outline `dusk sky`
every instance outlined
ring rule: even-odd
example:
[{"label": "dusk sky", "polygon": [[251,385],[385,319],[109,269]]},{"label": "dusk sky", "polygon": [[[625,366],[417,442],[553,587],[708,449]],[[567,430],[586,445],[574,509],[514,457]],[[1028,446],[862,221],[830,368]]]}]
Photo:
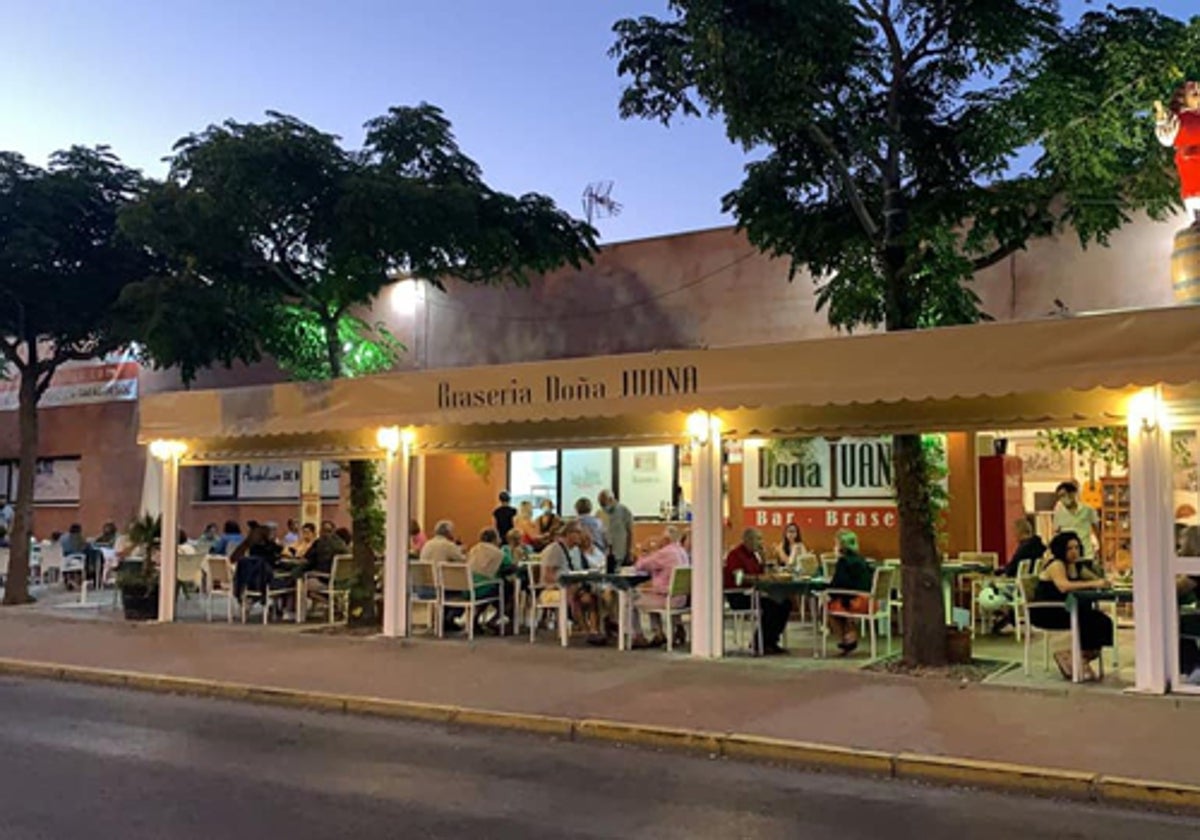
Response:
[{"label": "dusk sky", "polygon": [[[489,184],[509,192],[548,192],[570,213],[581,216],[580,194],[590,181],[613,180],[613,196],[625,206],[621,217],[598,222],[604,240],[615,241],[727,224],[719,209],[719,197],[739,182],[745,155],[726,140],[720,122],[688,119],[667,129],[656,123],[620,120],[616,110],[621,84],[608,51],[612,22],[624,16],[666,13],[666,0],[238,0],[183,3],[174,0],[6,0],[0,46],[0,149],[17,151],[41,165],[52,150],[74,144],[109,143],[126,162],[156,176],[165,174],[161,159],[178,137],[224,119],[256,120],[268,109],[288,112],[358,145],[363,121],[394,105],[430,101],[446,110],[464,150],[481,164]],[[1196,0],[1163,0],[1146,4],[1178,17],[1196,13]],[[1082,0],[1069,0],[1063,7],[1073,15],[1085,7]]]}]

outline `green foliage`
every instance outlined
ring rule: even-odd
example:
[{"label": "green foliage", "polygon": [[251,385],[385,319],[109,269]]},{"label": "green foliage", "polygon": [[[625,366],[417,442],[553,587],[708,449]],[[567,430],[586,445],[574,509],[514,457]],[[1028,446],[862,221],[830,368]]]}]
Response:
[{"label": "green foliage", "polygon": [[116,583],[119,588],[139,588],[156,589],[158,581],[158,569],[154,559],[155,552],[160,546],[162,530],[162,516],[145,513],[128,524],[127,536],[131,553],[144,552],[142,562],[138,564],[123,563],[118,572]]},{"label": "green foliage", "polygon": [[939,545],[944,547],[948,540],[948,534],[945,530],[945,515],[950,505],[950,496],[947,483],[949,476],[949,466],[944,436],[939,434],[926,434],[921,436],[921,446],[926,473],[925,479],[928,490],[930,520],[933,524]]},{"label": "green foliage", "polygon": [[473,452],[464,454],[464,458],[467,464],[475,474],[479,476],[482,481],[486,482],[490,479],[491,471],[491,460],[490,453],[486,452]]},{"label": "green foliage", "polygon": [[[1156,142],[1147,117],[1152,100],[1166,97],[1186,61],[1200,62],[1200,17],[1187,26],[1146,9],[1093,12],[1068,29],[1051,0],[671,0],[669,17],[619,20],[613,54],[629,83],[621,99],[621,114],[669,121],[681,115],[720,114],[733,141],[764,154],[723,202],[756,246],[811,270],[818,283],[818,302],[834,324],[847,329],[865,325],[902,329],[970,322],[980,318],[978,299],[967,284],[975,273],[1024,247],[1030,239],[1073,225],[1084,242],[1102,241],[1137,209],[1159,217],[1178,204],[1166,153]],[[1019,164],[1032,148],[1038,154],[1035,166],[1024,172]]]},{"label": "green foliage", "polygon": [[9,604],[26,602],[34,472],[39,419],[37,407],[56,370],[66,362],[100,357],[121,345],[112,311],[124,286],[154,270],[148,254],[119,233],[117,220],[122,208],[137,198],[143,187],[140,175],[122,164],[106,147],[76,147],[53,154],[46,169],[30,165],[18,154],[0,151],[0,368],[18,383],[22,466],[12,536],[13,545],[3,601]]},{"label": "green foliage", "polygon": [[[365,534],[365,542],[371,552],[378,554],[384,550],[385,536],[385,516],[383,505],[385,498],[384,475],[378,462],[372,461],[360,462],[361,478],[359,482],[352,482],[350,490],[350,507],[354,526],[353,530],[356,537],[360,534]],[[354,465],[347,465],[351,471],[355,470]]]},{"label": "green foliage", "polygon": [[1072,452],[1093,464],[1100,463],[1119,466],[1123,469],[1128,467],[1128,435],[1126,426],[1108,426],[1065,429],[1042,430],[1038,432],[1038,446],[1057,452]]},{"label": "green foliage", "polygon": [[[150,362],[179,367],[186,380],[202,367],[272,354],[283,366],[302,378],[329,378],[389,368],[401,347],[386,331],[357,317],[397,275],[407,274],[438,285],[445,276],[487,283],[526,283],[532,274],[589,259],[595,231],[558,210],[550,199],[534,194],[515,197],[493,190],[482,181],[478,166],[459,150],[447,120],[437,108],[426,104],[396,109],[368,122],[363,148],[346,150],[337,138],[288,115],[270,112],[264,123],[224,122],[178,141],[167,181],[153,186],[147,198],[122,218],[125,229],[170,266],[125,295],[123,315]],[[169,326],[185,314],[193,321],[178,331]]]}]

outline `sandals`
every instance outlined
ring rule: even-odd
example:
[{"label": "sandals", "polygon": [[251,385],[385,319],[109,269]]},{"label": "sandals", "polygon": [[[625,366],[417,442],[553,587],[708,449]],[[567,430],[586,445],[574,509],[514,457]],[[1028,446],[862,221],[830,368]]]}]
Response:
[{"label": "sandals", "polygon": [[1072,665],[1071,661],[1072,655],[1070,651],[1058,651],[1053,654],[1053,658],[1065,680],[1072,681]]}]

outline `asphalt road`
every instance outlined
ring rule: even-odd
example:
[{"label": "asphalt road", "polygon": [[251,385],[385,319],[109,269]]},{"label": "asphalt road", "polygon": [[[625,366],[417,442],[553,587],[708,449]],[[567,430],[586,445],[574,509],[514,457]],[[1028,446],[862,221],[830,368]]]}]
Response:
[{"label": "asphalt road", "polygon": [[836,838],[840,840],[919,837],[928,840],[1074,838],[1196,838],[1200,822],[1153,814],[1131,813],[1066,803],[796,772],[780,768],[601,745],[563,743],[533,736],[447,730],[438,727],[45,682],[2,679],[0,695],[0,838],[100,838],[189,840],[391,838]]}]

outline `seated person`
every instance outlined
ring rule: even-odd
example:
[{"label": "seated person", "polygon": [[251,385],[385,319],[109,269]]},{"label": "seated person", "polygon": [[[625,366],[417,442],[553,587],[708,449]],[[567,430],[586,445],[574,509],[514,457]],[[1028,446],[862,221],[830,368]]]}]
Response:
[{"label": "seated person", "polygon": [[[1191,685],[1200,685],[1200,613],[1195,609],[1200,591],[1200,578],[1181,575],[1176,578],[1178,601],[1181,608],[1179,620],[1180,628],[1179,656],[1180,674],[1184,681]],[[1179,531],[1177,554],[1182,557],[1200,557],[1200,527],[1188,526]]]},{"label": "seated person", "polygon": [[427,541],[427,537],[423,532],[420,523],[414,519],[410,521],[409,534],[410,534],[409,547],[409,551],[410,557],[419,558],[422,549]]},{"label": "seated person", "polygon": [[562,523],[561,518],[555,513],[553,500],[543,499],[541,506],[541,512],[536,521],[538,538],[542,545],[547,545]]},{"label": "seated person", "polygon": [[542,585],[549,587],[540,592],[539,601],[542,605],[556,605],[565,596],[574,621],[588,632],[588,644],[603,645],[607,643],[606,637],[600,633],[599,598],[588,584],[571,584],[564,587],[558,584],[559,573],[573,569],[571,558],[572,550],[579,547],[583,538],[583,530],[576,520],[567,523],[557,531],[550,543],[541,553],[540,560]]},{"label": "seated person", "polygon": [[93,546],[100,548],[108,548],[115,549],[118,539],[118,530],[114,522],[109,521],[103,524],[101,533],[91,540]]},{"label": "seated person", "polygon": [[[660,610],[665,608],[670,588],[672,573],[676,567],[689,565],[689,557],[681,545],[679,532],[674,526],[668,526],[664,534],[662,547],[637,559],[635,563],[635,569],[651,574],[651,580],[637,588],[633,594],[633,607],[632,616],[634,648],[659,647],[667,644],[661,616],[658,612],[652,612],[650,618],[654,634],[652,639],[647,641],[642,631],[642,624],[638,608],[650,610]],[[674,635],[673,644],[683,646],[686,642],[686,636],[681,622],[677,622],[673,630]],[[688,599],[686,595],[677,595],[671,599],[671,607],[676,608],[685,607]]]},{"label": "seated person", "polygon": [[827,621],[830,632],[839,639],[837,646],[845,657],[858,647],[859,621],[844,614],[866,614],[870,612],[870,594],[873,582],[873,572],[868,562],[859,552],[858,536],[852,531],[844,530],[838,533],[838,557],[829,589],[848,593],[861,592],[861,595],[847,594],[837,594],[830,596]]},{"label": "seated person", "polygon": [[[476,598],[490,598],[497,596],[504,567],[504,554],[500,547],[498,534],[493,528],[487,528],[481,532],[478,543],[467,552],[466,561],[471,571]],[[490,607],[476,614],[476,625],[478,629],[484,629],[494,632],[499,632],[499,622],[501,617],[498,610]],[[488,616],[485,621],[484,611]]]},{"label": "seated person", "polygon": [[240,601],[246,591],[264,593],[276,586],[275,571],[281,553],[279,546],[270,540],[268,530],[261,526],[255,526],[249,533],[234,549],[230,559],[235,565],[234,584],[234,598]]},{"label": "seated person", "polygon": [[68,533],[63,536],[60,541],[64,556],[76,555],[80,555],[85,553],[89,543],[83,535],[81,523],[72,523],[69,527]]},{"label": "seated person", "polygon": [[[723,569],[723,584],[727,603],[734,610],[748,610],[751,605],[751,598],[749,594],[737,590],[747,581],[752,582],[763,574],[764,568],[761,555],[762,547],[762,535],[757,529],[749,528],[743,532],[741,543],[726,556]],[[779,642],[792,608],[790,597],[777,598],[765,593],[760,598],[762,641],[762,651],[757,650],[757,637],[752,643],[756,653],[775,655],[785,653]],[[742,581],[738,580],[738,572],[742,573]]]},{"label": "seated person", "polygon": [[523,541],[523,534],[521,530],[515,527],[507,531],[505,544],[501,548],[505,566],[517,569],[524,563],[529,561],[529,552]]},{"label": "seated person", "polygon": [[[1016,620],[1014,604],[1016,584],[993,580],[988,582],[980,591],[977,601],[980,610],[991,623],[991,632],[996,635]],[[1027,560],[1030,573],[1037,573],[1039,565],[1046,552],[1046,547],[1041,538],[1035,532],[1032,517],[1026,515],[1015,520],[1013,525],[1018,544],[1011,558],[1000,573],[1002,577],[1015,579],[1023,562]]]},{"label": "seated person", "polygon": [[11,546],[8,538],[8,531],[6,527],[0,524],[0,548],[7,548]]},{"label": "seated person", "polygon": [[221,535],[211,549],[214,555],[233,557],[232,554],[242,541],[243,537],[239,524],[234,520],[227,520],[224,525]]},{"label": "seated person", "polygon": [[[1082,542],[1073,531],[1064,531],[1054,536],[1050,545],[1051,559],[1039,574],[1033,598],[1034,602],[1064,602],[1068,594],[1075,591],[1106,588],[1111,584],[1105,579],[1097,576],[1089,569],[1081,566]],[[1102,648],[1113,644],[1114,627],[1110,618],[1090,605],[1081,605],[1078,612],[1080,640],[1085,668],[1084,681],[1094,681],[1097,677],[1090,664],[1100,656]],[[1042,629],[1065,630],[1071,627],[1069,611],[1055,607],[1034,607],[1029,610],[1032,625]],[[1065,679],[1071,680],[1072,654],[1069,648],[1055,652],[1054,659]]]},{"label": "seated person", "polygon": [[284,549],[285,556],[293,558],[304,558],[316,542],[318,538],[316,526],[311,523],[305,523],[300,529],[299,536],[297,540],[293,542]]},{"label": "seated person", "polygon": [[[454,523],[449,520],[439,520],[435,526],[433,536],[426,541],[420,552],[420,561],[433,564],[435,569],[443,563],[466,563],[467,558],[455,537]],[[463,611],[459,608],[449,607],[444,609],[442,627],[447,630],[459,628],[455,621]],[[422,597],[428,597],[430,593],[422,592]]]},{"label": "seated person", "polygon": [[793,522],[785,526],[781,543],[775,546],[773,555],[775,563],[781,566],[788,566],[799,569],[799,558],[809,552],[803,542],[799,526]]}]

